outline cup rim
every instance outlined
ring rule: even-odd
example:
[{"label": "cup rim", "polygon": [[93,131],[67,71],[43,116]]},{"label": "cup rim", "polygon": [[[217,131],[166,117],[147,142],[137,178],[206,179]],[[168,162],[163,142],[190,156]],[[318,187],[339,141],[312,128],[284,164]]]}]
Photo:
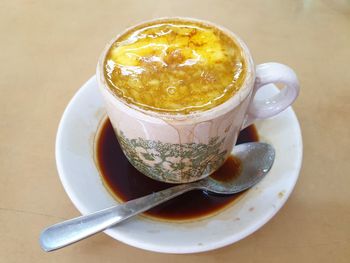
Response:
[{"label": "cup rim", "polygon": [[[136,111],[145,117],[149,117],[159,119],[166,121],[180,121],[182,122],[191,119],[192,122],[197,119],[202,121],[208,119],[208,116],[220,116],[240,105],[251,93],[254,81],[255,81],[255,68],[253,59],[247,46],[243,40],[233,32],[222,26],[209,21],[193,18],[175,16],[177,17],[162,17],[143,21],[125,29],[116,36],[110,41],[108,42],[99,58],[96,71],[96,76],[100,87],[108,93],[118,105],[126,107],[130,110]],[[144,109],[136,105],[127,102],[113,93],[107,83],[104,74],[104,62],[107,53],[118,38],[128,32],[140,26],[151,23],[158,22],[174,21],[175,20],[201,23],[208,26],[216,28],[232,38],[239,45],[243,52],[243,54],[247,64],[247,73],[240,89],[232,97],[220,104],[207,110],[190,113],[189,114],[160,112]]]}]

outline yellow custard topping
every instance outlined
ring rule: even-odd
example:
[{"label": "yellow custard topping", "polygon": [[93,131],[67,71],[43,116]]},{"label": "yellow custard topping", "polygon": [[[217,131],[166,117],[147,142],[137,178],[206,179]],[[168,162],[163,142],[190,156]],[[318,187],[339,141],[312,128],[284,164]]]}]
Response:
[{"label": "yellow custard topping", "polygon": [[246,64],[242,50],[234,40],[218,29],[198,22],[177,20],[169,20],[151,23],[137,27],[121,36],[114,42],[107,53],[104,63],[104,72],[109,88],[119,97],[127,102],[148,110],[172,114],[180,113],[185,114],[210,109],[224,102],[234,95],[242,85],[246,74]]}]

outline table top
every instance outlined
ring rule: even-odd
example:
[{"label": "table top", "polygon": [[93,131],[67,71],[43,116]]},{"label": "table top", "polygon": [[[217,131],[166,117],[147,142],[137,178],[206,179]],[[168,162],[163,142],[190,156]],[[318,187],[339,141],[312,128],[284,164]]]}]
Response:
[{"label": "table top", "polygon": [[[23,1],[7,1],[0,4],[0,25],[2,36],[0,43],[0,90],[0,120],[0,258],[8,262],[105,262],[227,262],[234,260],[238,262],[348,262],[350,255],[350,178],[349,174],[350,136],[350,74],[349,70],[350,52],[350,0],[290,1],[232,1],[218,0],[138,1],[134,0],[78,1]],[[94,74],[98,57],[107,42],[123,29],[141,21],[164,16],[185,16],[208,20],[222,25],[235,32],[243,38],[249,47],[257,64],[272,61],[284,63],[296,70],[301,83],[301,93],[293,107],[299,119],[303,135],[304,153],[301,175],[294,191],[287,202],[277,215],[258,231],[237,243],[214,251],[189,255],[168,255],[144,251],[116,241],[103,233],[56,252],[46,253],[41,250],[38,241],[40,231],[49,225],[79,215],[63,189],[56,170],[54,143],[59,120],[68,102],[81,85]]]}]

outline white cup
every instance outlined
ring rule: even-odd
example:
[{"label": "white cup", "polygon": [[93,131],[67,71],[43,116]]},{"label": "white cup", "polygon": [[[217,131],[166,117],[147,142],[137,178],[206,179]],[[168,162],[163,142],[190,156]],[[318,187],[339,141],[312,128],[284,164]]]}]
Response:
[{"label": "white cup", "polygon": [[[245,80],[238,92],[224,103],[205,111],[188,114],[180,114],[172,115],[146,110],[127,103],[112,92],[106,82],[103,69],[106,55],[112,44],[118,39],[119,35],[108,44],[100,57],[97,67],[97,77],[99,88],[105,101],[106,109],[122,149],[131,164],[141,172],[153,179],[170,183],[185,183],[195,181],[208,176],[220,167],[231,153],[232,149],[235,144],[240,131],[257,120],[271,117],[279,113],[292,104],[299,94],[299,84],[296,75],[292,69],[285,65],[272,62],[255,66],[249,50],[243,41],[233,33],[222,27],[209,22],[186,18],[164,18],[145,22],[128,29],[124,33],[140,25],[178,20],[199,22],[219,29],[232,38],[241,46],[246,61],[247,71]],[[261,100],[254,99],[256,93],[261,87],[274,83],[280,83],[286,86],[275,96]]]}]

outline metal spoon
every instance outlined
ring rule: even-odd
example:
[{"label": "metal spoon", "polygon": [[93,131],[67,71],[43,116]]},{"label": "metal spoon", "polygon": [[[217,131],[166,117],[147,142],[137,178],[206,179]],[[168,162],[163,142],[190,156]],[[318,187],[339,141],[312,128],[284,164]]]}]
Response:
[{"label": "metal spoon", "polygon": [[85,215],[59,223],[47,228],[41,233],[40,240],[41,247],[46,251],[52,251],[64,247],[104,230],[112,226],[162,203],[186,192],[196,189],[202,189],[211,192],[221,194],[232,194],[240,192],[253,186],[261,180],[268,172],[272,166],[275,156],[275,151],[271,145],[264,143],[247,143],[236,146],[234,149],[235,156],[241,160],[242,164],[242,170],[240,175],[229,181],[222,182],[209,177],[199,181],[191,183],[177,185],[162,191],[158,192],[111,207],[91,214]]}]

